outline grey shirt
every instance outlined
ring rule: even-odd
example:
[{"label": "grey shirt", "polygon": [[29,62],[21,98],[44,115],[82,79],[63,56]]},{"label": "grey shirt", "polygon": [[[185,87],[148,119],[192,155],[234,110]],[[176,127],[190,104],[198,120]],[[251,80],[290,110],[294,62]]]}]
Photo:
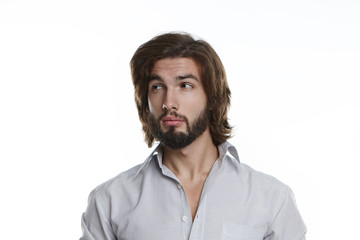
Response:
[{"label": "grey shirt", "polygon": [[161,147],[157,147],[144,163],[122,173],[93,190],[90,195],[86,212],[82,215],[82,225],[83,235],[81,240],[181,240],[211,240],[305,240],[306,228],[296,206],[292,192],[290,188],[272,177],[256,171],[240,162],[236,149],[230,143],[226,142],[219,146],[219,157],[214,164],[204,185],[196,215],[193,222],[186,194],[179,180],[167,167],[162,164],[162,152]]}]

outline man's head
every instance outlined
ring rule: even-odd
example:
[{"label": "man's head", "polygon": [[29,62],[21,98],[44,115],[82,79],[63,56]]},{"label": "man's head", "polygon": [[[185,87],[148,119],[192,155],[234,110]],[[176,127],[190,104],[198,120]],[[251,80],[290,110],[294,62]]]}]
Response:
[{"label": "man's head", "polygon": [[[156,74],[156,70],[163,69],[161,64],[167,64],[168,69],[172,67],[172,63],[185,69],[193,67],[193,71],[181,72],[188,75],[184,77],[192,80],[194,84],[199,83],[199,87],[203,88],[204,98],[204,104],[194,118],[192,123],[188,123],[185,133],[190,135],[189,128],[193,126],[197,133],[204,128],[200,123],[206,124],[205,128],[209,127],[212,139],[215,145],[219,145],[225,141],[230,137],[231,129],[227,119],[227,112],[230,105],[230,91],[227,83],[225,71],[220,59],[211,46],[206,42],[202,40],[196,40],[188,34],[170,33],[155,37],[138,48],[130,62],[133,82],[135,90],[135,99],[140,120],[143,126],[143,130],[145,134],[145,140],[150,148],[155,140],[162,140],[155,128],[160,126],[154,124],[160,122],[165,115],[177,117],[176,109],[172,111],[173,106],[165,106],[161,108],[166,112],[159,120],[160,112],[156,115],[152,110],[149,101],[149,96],[160,96],[155,94],[151,95],[151,90],[158,87],[149,84],[159,83],[156,81],[164,81],[163,77]],[[169,126],[169,129],[158,129],[161,134],[165,132],[174,132],[174,127]],[[193,105],[198,106],[198,100],[194,100]],[[184,61],[191,65],[181,65]],[[165,88],[169,88],[176,89],[170,86],[165,85]],[[185,120],[181,115],[178,120]],[[161,74],[168,74],[165,72],[157,71]],[[194,135],[196,137],[201,132]],[[196,71],[199,76],[196,76]]]}]

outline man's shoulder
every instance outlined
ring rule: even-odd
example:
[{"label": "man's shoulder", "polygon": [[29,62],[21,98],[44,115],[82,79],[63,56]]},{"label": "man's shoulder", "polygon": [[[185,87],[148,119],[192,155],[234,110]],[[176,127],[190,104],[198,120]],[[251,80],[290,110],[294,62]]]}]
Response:
[{"label": "man's shoulder", "polygon": [[288,186],[277,178],[269,174],[256,170],[248,165],[244,163],[241,163],[241,168],[244,179],[245,178],[250,182],[256,186],[265,189],[275,189],[284,190],[288,188]]},{"label": "man's shoulder", "polygon": [[131,168],[120,173],[114,177],[104,182],[93,189],[92,194],[93,195],[111,196],[114,193],[122,193],[126,194],[127,191],[131,191],[132,193],[137,190],[140,183],[141,185],[142,178],[144,175],[143,173],[148,169],[152,162],[153,155],[152,153],[142,164],[138,164]]},{"label": "man's shoulder", "polygon": [[288,188],[288,186],[273,176],[263,172],[256,170],[240,160],[237,150],[233,144],[226,142],[219,147],[219,151],[227,157],[226,159],[229,160],[225,166],[230,167],[226,169],[232,169],[231,171],[235,170],[237,177],[239,177],[244,184],[253,186],[263,190],[270,189],[284,189]]},{"label": "man's shoulder", "polygon": [[129,182],[136,174],[139,170],[141,168],[142,164],[139,164],[129,169],[124,171],[102,183],[93,189],[93,192],[100,193],[102,193],[114,188],[118,187],[116,186],[126,185],[126,182]]}]

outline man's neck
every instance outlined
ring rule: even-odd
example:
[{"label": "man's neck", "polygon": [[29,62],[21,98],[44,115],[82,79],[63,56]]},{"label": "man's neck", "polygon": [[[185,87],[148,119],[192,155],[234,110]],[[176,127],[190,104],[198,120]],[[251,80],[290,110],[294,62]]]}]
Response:
[{"label": "man's neck", "polygon": [[200,177],[202,178],[206,178],[210,171],[214,163],[218,157],[218,152],[217,148],[212,141],[209,129],[208,129],[192,143],[186,147],[181,149],[174,150],[164,147],[164,153],[163,164],[167,167],[180,179],[194,180]]}]

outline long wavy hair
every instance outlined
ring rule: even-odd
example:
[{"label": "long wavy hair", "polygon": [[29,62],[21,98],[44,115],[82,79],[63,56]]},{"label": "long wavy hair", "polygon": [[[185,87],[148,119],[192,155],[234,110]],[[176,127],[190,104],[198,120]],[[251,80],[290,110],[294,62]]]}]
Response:
[{"label": "long wavy hair", "polygon": [[228,122],[227,114],[230,104],[231,93],[227,81],[225,70],[219,57],[212,47],[205,41],[200,39],[196,40],[189,34],[185,33],[167,33],[155,37],[138,48],[134,54],[130,62],[131,72],[135,93],[135,100],[138,113],[145,136],[145,140],[149,147],[152,146],[155,139],[151,133],[149,124],[147,120],[150,113],[148,102],[148,85],[151,72],[156,61],[167,58],[191,58],[200,65],[200,76],[207,98],[208,106],[211,111],[210,121],[209,126],[212,139],[215,145],[221,144],[231,137],[231,132],[232,128]]}]

